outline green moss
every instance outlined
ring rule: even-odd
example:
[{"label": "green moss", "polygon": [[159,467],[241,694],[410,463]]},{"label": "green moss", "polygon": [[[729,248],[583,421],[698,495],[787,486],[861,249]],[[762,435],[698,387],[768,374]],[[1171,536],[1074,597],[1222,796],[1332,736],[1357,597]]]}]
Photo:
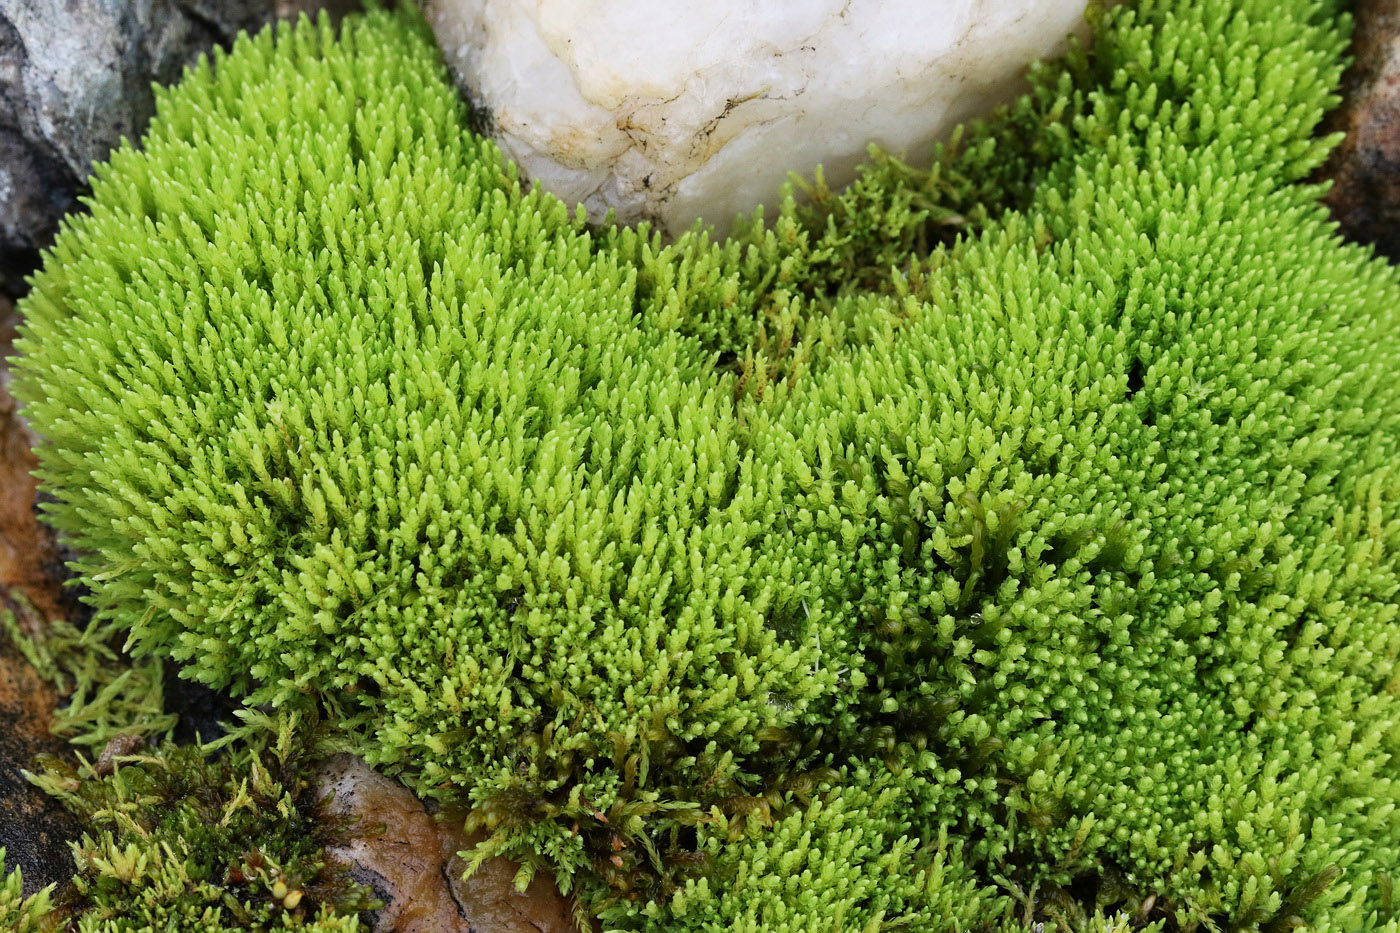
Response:
[{"label": "green moss", "polygon": [[[780,814],[762,809],[736,813],[717,812],[703,831],[696,855],[672,861],[668,887],[644,911],[655,925],[668,930],[731,931],[738,933],[800,933],[804,931],[973,929],[985,927],[1005,912],[1005,900],[994,886],[979,881],[962,858],[961,847],[943,832],[923,840],[914,832],[907,813],[908,783],[881,767],[872,772],[857,768],[835,777],[836,787],[828,793],[812,794]],[[600,919],[630,927],[631,904],[601,910]],[[754,821],[763,826],[762,832],[752,832]]]},{"label": "green moss", "polygon": [[13,933],[47,933],[53,926],[51,920],[53,908],[51,900],[52,886],[45,888],[26,897],[23,893],[23,876],[19,869],[6,873],[4,861],[5,850],[0,846],[0,928]]},{"label": "green moss", "polygon": [[[327,932],[358,930],[359,911],[375,906],[368,892],[325,863],[324,847],[340,839],[345,827],[338,821],[319,817],[312,783],[321,728],[301,726],[299,717],[243,710],[217,743],[177,747],[170,741],[178,718],[164,709],[161,660],[133,660],[120,651],[110,623],[95,621],[81,629],[63,620],[51,620],[40,634],[30,638],[7,613],[0,620],[6,634],[62,696],[52,728],[78,749],[76,763],[44,755],[28,779],[67,806],[86,831],[72,846],[77,872],[71,882],[20,901],[18,871],[4,880],[0,901],[0,929],[26,931],[72,930],[114,933],[314,930]],[[94,765],[83,755],[102,752]]]},{"label": "green moss", "polygon": [[72,846],[77,873],[56,899],[57,916],[79,933],[146,933],[175,930],[205,933],[299,930],[326,932],[359,930],[359,912],[375,906],[367,891],[324,862],[324,847],[336,840],[344,827],[315,816],[315,798],[292,720],[284,722],[274,748],[263,742],[235,751],[214,752],[197,746],[163,745],[159,750],[117,758],[104,777],[88,766],[77,767],[49,758],[33,782],[58,798],[79,817],[87,831]]},{"label": "green moss", "polygon": [[[97,172],[89,215],[70,218],[29,297],[18,391],[40,433],[51,520],[77,547],[100,623],[131,634],[135,652],[182,662],[188,675],[265,702],[324,708],[341,741],[430,794],[467,800],[492,836],[480,849],[555,871],[616,928],[1002,928],[1028,921],[1104,930],[1160,919],[1183,929],[1397,929],[1387,874],[1400,859],[1396,661],[1400,654],[1400,278],[1336,236],[1307,179],[1333,141],[1314,137],[1340,72],[1348,21],[1322,0],[1147,0],[1099,14],[1095,46],[1039,70],[1028,98],[959,137],[927,172],[878,158],[852,189],[796,201],[723,243],[698,230],[668,245],[647,230],[591,229],[464,128],[464,111],[419,25],[384,12],[247,38],[164,93],[141,152],[124,148]],[[820,882],[790,885],[771,866],[787,857]]]},{"label": "green moss", "polygon": [[[62,619],[50,620],[36,636],[23,633],[12,613],[0,613],[0,630],[35,668],[64,698],[53,714],[52,732],[91,754],[101,751],[109,742],[120,736],[170,739],[178,716],[165,710],[163,662],[157,658],[132,659],[121,649],[126,633],[113,621],[95,620],[81,627]],[[10,600],[23,600],[23,595],[11,590]]]}]

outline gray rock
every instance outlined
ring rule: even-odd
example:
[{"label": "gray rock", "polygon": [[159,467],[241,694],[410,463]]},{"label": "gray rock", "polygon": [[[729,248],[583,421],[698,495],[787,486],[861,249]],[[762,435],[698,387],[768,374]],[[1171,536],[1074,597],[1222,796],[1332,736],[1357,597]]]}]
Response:
[{"label": "gray rock", "polygon": [[215,45],[229,45],[240,30],[256,31],[276,15],[291,16],[328,6],[339,12],[355,4],[351,0],[0,0],[0,284],[13,295],[21,288],[18,278],[36,266],[38,251],[50,243],[63,214],[73,208],[94,162],[103,159],[123,138],[138,139],[153,111],[152,82],[166,83],[178,78],[184,66]]}]

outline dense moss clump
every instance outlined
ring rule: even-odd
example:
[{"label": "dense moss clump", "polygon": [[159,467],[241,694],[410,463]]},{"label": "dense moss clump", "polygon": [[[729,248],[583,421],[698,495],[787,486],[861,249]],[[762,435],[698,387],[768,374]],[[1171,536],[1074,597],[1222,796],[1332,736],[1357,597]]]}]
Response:
[{"label": "dense moss clump", "polygon": [[90,215],[71,218],[33,285],[17,389],[38,429],[52,522],[77,546],[100,621],[130,630],[136,650],[185,662],[185,674],[263,702],[324,708],[344,742],[428,794],[465,799],[492,838],[479,849],[555,870],[612,929],[973,929],[1041,920],[1101,931],[1157,920],[1185,929],[1398,929],[1389,873],[1400,860],[1400,679],[1400,378],[1400,281],[1393,270],[1338,240],[1306,179],[1331,142],[1313,137],[1342,65],[1346,20],[1327,0],[1149,0],[1099,15],[1095,47],[1036,70],[1034,91],[1002,115],[967,130],[926,173],[883,157],[846,193],[824,191],[718,244],[700,230],[667,245],[645,230],[592,229],[471,133],[429,38],[408,17],[377,13],[247,38],[164,93],[141,152],[124,148],[96,173]]}]

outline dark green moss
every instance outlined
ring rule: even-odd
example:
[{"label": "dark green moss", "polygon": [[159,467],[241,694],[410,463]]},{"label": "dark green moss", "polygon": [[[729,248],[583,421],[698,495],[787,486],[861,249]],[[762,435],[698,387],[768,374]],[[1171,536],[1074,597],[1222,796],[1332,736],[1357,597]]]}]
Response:
[{"label": "dark green moss", "polygon": [[324,848],[341,837],[345,826],[316,816],[316,800],[308,764],[301,754],[303,736],[286,727],[280,742],[271,748],[215,751],[171,744],[102,762],[96,769],[50,758],[33,780],[58,798],[78,816],[87,831],[73,849],[78,874],[53,898],[58,915],[82,930],[140,933],[175,930],[208,933],[297,930],[352,931],[359,928],[359,912],[376,906],[367,891],[324,862]]}]

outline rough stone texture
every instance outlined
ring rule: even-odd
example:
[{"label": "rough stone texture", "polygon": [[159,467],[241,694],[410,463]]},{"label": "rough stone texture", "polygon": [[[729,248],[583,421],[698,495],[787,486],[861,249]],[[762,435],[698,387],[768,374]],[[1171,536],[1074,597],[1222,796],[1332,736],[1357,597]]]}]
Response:
[{"label": "rough stone texture", "polygon": [[27,782],[20,770],[31,768],[36,754],[62,754],[63,744],[49,734],[50,716],[57,698],[52,688],[41,680],[8,639],[0,635],[0,846],[6,849],[6,870],[18,868],[23,872],[24,891],[28,894],[48,884],[65,882],[74,870],[67,841],[77,836],[79,830],[75,820],[58,803]]},{"label": "rough stone texture", "polygon": [[675,233],[700,216],[722,229],[761,202],[772,203],[789,170],[809,173],[820,163],[833,186],[847,182],[872,143],[919,161],[950,128],[1015,94],[1028,61],[1056,53],[1069,33],[1082,29],[1086,0],[947,0],[932,7],[919,0],[800,0],[760,4],[742,0],[675,0],[658,8],[651,0],[425,0],[425,10],[465,91],[482,113],[502,147],[529,176],[569,203],[584,203],[595,220],[610,208],[627,223],[648,216]]},{"label": "rough stone texture", "polygon": [[462,831],[462,819],[435,819],[412,793],[399,783],[377,773],[356,757],[343,754],[330,759],[320,772],[318,792],[330,796],[326,817],[354,817],[350,841],[327,852],[331,859],[347,867],[352,878],[373,888],[386,905],[371,918],[371,929],[404,933],[574,933],[573,905],[550,880],[538,875],[523,895],[514,889],[515,865],[502,857],[488,860],[465,882],[460,879],[465,864],[455,854],[476,842]]},{"label": "rough stone texture", "polygon": [[[276,15],[283,19],[293,19],[303,14],[315,16],[322,8],[335,17],[364,9],[361,0],[276,0]],[[388,1],[384,6],[393,6],[392,0]]]},{"label": "rough stone texture", "polygon": [[73,207],[94,161],[104,158],[122,137],[138,139],[153,110],[152,83],[176,80],[184,66],[215,44],[228,45],[240,30],[256,31],[276,14],[294,15],[327,6],[342,10],[354,5],[354,0],[0,0],[0,285],[17,295],[21,277],[36,265],[38,251],[51,242],[61,216]]},{"label": "rough stone texture", "polygon": [[1358,0],[1353,53],[1356,59],[1344,82],[1344,102],[1331,121],[1329,129],[1346,131],[1346,139],[1333,155],[1325,171],[1335,182],[1326,200],[1347,236],[1360,241],[1374,243],[1379,251],[1394,260],[1400,260],[1400,0]]}]

